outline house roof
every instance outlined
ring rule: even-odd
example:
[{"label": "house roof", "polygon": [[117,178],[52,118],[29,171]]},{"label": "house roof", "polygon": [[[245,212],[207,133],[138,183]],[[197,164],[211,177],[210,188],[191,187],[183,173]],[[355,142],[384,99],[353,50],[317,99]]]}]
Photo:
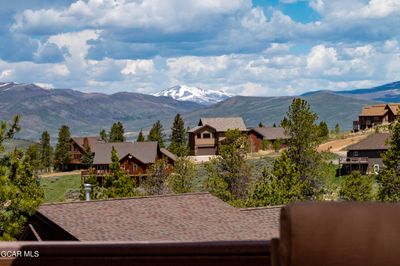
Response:
[{"label": "house roof", "polygon": [[263,139],[269,140],[282,139],[287,139],[290,137],[285,134],[285,131],[283,127],[258,127],[252,129],[263,137]]},{"label": "house roof", "polygon": [[151,141],[153,142],[129,142],[107,143],[97,143],[95,146],[91,147],[95,155],[94,156],[93,164],[111,164],[111,155],[112,147],[114,146],[120,159],[124,157],[129,154],[145,164],[154,163],[157,157],[158,146],[157,142]]},{"label": "house roof", "polygon": [[245,125],[242,117],[212,117],[208,118],[200,118],[199,124],[197,125],[201,126],[204,125],[208,125],[214,128],[219,132],[224,132],[228,130],[229,129],[238,129],[242,131],[247,131],[247,127]]},{"label": "house roof", "polygon": [[390,135],[389,133],[377,133],[371,135],[357,143],[347,147],[347,150],[386,150],[388,149],[388,145],[386,145],[386,141],[389,139]]},{"label": "house roof", "polygon": [[87,138],[90,148],[92,149],[98,144],[106,143],[98,136],[87,136],[85,137],[72,137],[72,140],[76,143],[83,149],[85,149],[84,144],[84,139]]},{"label": "house roof", "polygon": [[194,193],[188,194],[117,199],[49,204],[44,204],[39,207],[39,213],[56,224],[81,241],[186,241],[190,242],[201,241],[246,240],[266,240],[279,236],[279,216],[281,207],[256,208],[247,210],[234,208],[208,193]]},{"label": "house roof", "polygon": [[396,104],[393,103],[389,104],[380,104],[368,106],[363,107],[362,111],[360,115],[361,116],[382,116],[386,114],[389,110],[394,114],[397,115],[400,104]]},{"label": "house roof", "polygon": [[160,150],[162,154],[166,156],[172,160],[175,161],[176,159],[176,158],[175,154],[174,154],[168,150],[164,148],[161,148]]},{"label": "house roof", "polygon": [[218,131],[215,128],[207,124],[206,125],[198,126],[192,128],[187,131],[190,133],[195,133],[199,130],[205,128],[211,128],[213,130]]}]

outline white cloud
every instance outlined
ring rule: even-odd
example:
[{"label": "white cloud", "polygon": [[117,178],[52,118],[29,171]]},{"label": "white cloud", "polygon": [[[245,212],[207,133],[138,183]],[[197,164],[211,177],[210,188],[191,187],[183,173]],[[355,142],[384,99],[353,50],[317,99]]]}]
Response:
[{"label": "white cloud", "polygon": [[5,70],[1,71],[0,76],[0,80],[5,80],[10,77],[11,77],[12,73],[12,70],[10,69]]},{"label": "white cloud", "polygon": [[125,75],[129,75],[130,74],[134,75],[141,74],[146,74],[154,71],[154,65],[153,60],[127,60],[126,65],[124,69],[122,69],[121,73]]}]

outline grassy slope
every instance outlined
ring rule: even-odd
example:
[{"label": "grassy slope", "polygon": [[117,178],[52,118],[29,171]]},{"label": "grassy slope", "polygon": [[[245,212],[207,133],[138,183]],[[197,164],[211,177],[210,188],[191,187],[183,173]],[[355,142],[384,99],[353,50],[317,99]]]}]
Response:
[{"label": "grassy slope", "polygon": [[44,190],[44,202],[59,202],[64,201],[64,195],[67,190],[71,189],[75,189],[80,190],[80,175],[68,175],[70,176],[54,177],[47,177],[41,179],[41,184]]}]

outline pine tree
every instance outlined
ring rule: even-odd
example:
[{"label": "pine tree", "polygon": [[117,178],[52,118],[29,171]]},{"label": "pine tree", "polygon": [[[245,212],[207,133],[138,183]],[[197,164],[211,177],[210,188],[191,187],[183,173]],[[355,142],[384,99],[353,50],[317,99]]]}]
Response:
[{"label": "pine tree", "polygon": [[382,156],[385,167],[379,174],[377,178],[377,182],[379,186],[378,195],[378,199],[382,201],[386,201],[395,202],[400,200],[400,122],[396,122],[394,126],[392,127],[390,136],[391,136],[389,143],[388,141],[389,146],[388,150]]},{"label": "pine tree", "polygon": [[[35,175],[32,167],[22,151],[15,150],[14,152],[0,160],[0,241],[5,240],[15,240],[21,233],[29,216],[34,214],[37,208],[43,200],[43,192]],[[15,117],[12,122],[8,127],[6,122],[0,122],[0,150],[4,150],[3,143],[4,140],[13,138],[14,134],[20,130],[19,124],[19,117]]]},{"label": "pine tree", "polygon": [[111,163],[109,166],[109,174],[105,178],[104,186],[105,188],[104,194],[109,198],[124,197],[130,197],[138,195],[138,193],[136,190],[136,185],[133,179],[124,172],[121,168],[121,166],[117,152],[114,147],[112,147],[111,156]]},{"label": "pine tree", "polygon": [[152,127],[147,138],[148,141],[157,141],[160,147],[160,148],[164,148],[164,143],[165,135],[163,131],[163,127],[160,121],[158,120]]},{"label": "pine tree", "polygon": [[234,201],[243,200],[247,196],[249,180],[251,173],[251,168],[247,161],[245,160],[248,149],[248,140],[247,136],[237,129],[233,130],[228,130],[225,135],[226,137],[225,142],[219,146],[219,157],[212,159],[210,162],[206,163],[206,167],[208,178],[206,182],[206,186],[209,192],[217,196],[226,201]]},{"label": "pine tree", "polygon": [[293,100],[293,101],[282,123],[286,133],[289,138],[287,141],[288,146],[287,153],[291,161],[295,164],[301,178],[303,180],[309,183],[309,191],[305,191],[307,198],[312,199],[316,197],[322,186],[320,177],[323,164],[320,154],[315,150],[320,143],[321,139],[319,135],[319,127],[316,123],[318,116],[312,112],[308,103],[304,100],[297,98]]},{"label": "pine tree", "polygon": [[49,135],[48,131],[44,131],[41,136],[40,143],[41,165],[42,163],[43,168],[45,168],[47,172],[48,171],[52,165],[53,150],[50,143],[50,133]]},{"label": "pine tree", "polygon": [[33,144],[32,146],[31,144],[25,152],[25,156],[27,160],[34,170],[37,171],[42,168],[41,160],[41,156],[38,144]]},{"label": "pine tree", "polygon": [[187,157],[180,157],[174,162],[173,172],[169,176],[167,180],[167,184],[171,191],[178,194],[181,193],[186,193],[191,191],[193,187],[193,182],[197,172],[196,165]]},{"label": "pine tree", "polygon": [[104,142],[108,142],[109,140],[107,132],[103,129],[99,132],[99,135],[102,141],[103,140]]},{"label": "pine tree", "polygon": [[262,128],[265,127],[263,123],[260,121],[258,125],[258,127]]},{"label": "pine tree", "polygon": [[276,125],[277,124],[273,123],[273,127],[276,127]]},{"label": "pine tree", "polygon": [[327,123],[323,121],[321,121],[319,125],[319,129],[318,127],[319,132],[318,135],[322,140],[327,138],[329,135],[329,129]]},{"label": "pine tree", "polygon": [[90,145],[86,145],[85,147],[84,145],[84,153],[82,157],[82,163],[85,167],[86,168],[90,168],[93,164],[94,158],[94,154],[91,150],[91,149]]},{"label": "pine tree", "polygon": [[71,158],[70,145],[71,147],[71,136],[69,127],[66,125],[62,125],[59,130],[58,136],[58,140],[55,151],[55,164],[58,168],[60,170],[66,170],[67,166],[70,162]]},{"label": "pine tree", "polygon": [[187,141],[185,126],[184,121],[181,115],[179,113],[175,116],[173,124],[171,128],[172,133],[171,134],[171,143],[168,149],[173,153],[180,157],[182,156],[186,156],[187,155],[189,151]]},{"label": "pine tree", "polygon": [[124,127],[122,123],[120,122],[116,122],[118,123],[114,123],[111,128],[109,134],[109,142],[123,142],[125,141],[124,132]]},{"label": "pine tree", "polygon": [[137,142],[141,142],[145,141],[144,135],[142,131],[141,129],[137,138]]},{"label": "pine tree", "polygon": [[359,172],[355,171],[350,175],[346,177],[342,182],[339,193],[340,198],[345,200],[358,201],[364,201],[373,200],[372,183],[373,183],[371,177],[367,176],[362,176]]},{"label": "pine tree", "polygon": [[291,161],[286,152],[283,152],[280,157],[278,157],[274,163],[272,174],[265,169],[263,171],[262,178],[255,183],[252,189],[252,191],[246,203],[247,207],[255,207],[286,204],[304,199],[304,188],[308,184],[301,180],[299,173],[296,168],[296,165]]},{"label": "pine tree", "polygon": [[169,175],[170,175],[170,172],[167,160],[164,158],[158,160],[153,164],[151,165],[147,171],[147,176],[145,180],[143,182],[143,187],[148,195],[159,195],[164,194],[168,192],[167,180]]},{"label": "pine tree", "polygon": [[335,131],[335,133],[337,136],[340,132],[340,127],[338,123],[336,123],[334,133]]}]

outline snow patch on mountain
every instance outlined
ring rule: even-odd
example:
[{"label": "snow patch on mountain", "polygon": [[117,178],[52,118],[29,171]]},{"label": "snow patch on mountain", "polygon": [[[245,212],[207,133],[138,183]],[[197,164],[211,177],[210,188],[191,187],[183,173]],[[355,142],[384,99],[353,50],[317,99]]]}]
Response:
[{"label": "snow patch on mountain", "polygon": [[162,90],[152,95],[158,97],[163,96],[170,97],[176,100],[183,101],[190,101],[195,102],[200,104],[209,105],[222,101],[228,98],[233,96],[221,90],[208,90],[196,87],[191,87],[184,85],[178,85],[173,87]]}]

